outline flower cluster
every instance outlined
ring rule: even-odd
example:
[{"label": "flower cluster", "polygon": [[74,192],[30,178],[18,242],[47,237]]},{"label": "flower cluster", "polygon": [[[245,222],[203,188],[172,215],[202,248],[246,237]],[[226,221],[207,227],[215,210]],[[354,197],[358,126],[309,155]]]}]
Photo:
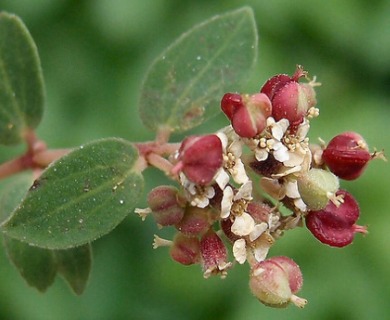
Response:
[{"label": "flower cluster", "polygon": [[[221,100],[221,108],[231,123],[214,134],[187,137],[172,158],[171,176],[178,181],[179,187],[159,186],[150,192],[148,198],[149,208],[137,211],[142,215],[152,213],[159,227],[172,226],[178,230],[172,242],[155,236],[154,247],[169,246],[171,258],[180,263],[186,265],[199,263],[203,267],[204,277],[215,275],[225,276],[234,263],[242,264],[247,262],[251,265],[250,288],[254,295],[267,306],[283,307],[292,302],[301,308],[307,301],[294,295],[302,286],[302,276],[298,265],[288,257],[267,257],[270,249],[275,242],[286,230],[301,226],[306,222],[306,226],[319,241],[330,246],[342,247],[351,243],[356,232],[367,233],[366,227],[355,225],[360,213],[356,200],[347,191],[339,189],[339,178],[350,180],[358,178],[370,160],[384,156],[381,152],[369,153],[367,145],[360,135],[350,132],[339,134],[327,144],[315,145],[309,143],[308,133],[312,119],[320,115],[316,105],[315,87],[320,84],[310,79],[302,67],[298,66],[293,75],[280,74],[269,79],[256,94],[226,93]],[[290,210],[290,214],[280,214],[281,205]],[[229,250],[235,259],[229,262]]]}]

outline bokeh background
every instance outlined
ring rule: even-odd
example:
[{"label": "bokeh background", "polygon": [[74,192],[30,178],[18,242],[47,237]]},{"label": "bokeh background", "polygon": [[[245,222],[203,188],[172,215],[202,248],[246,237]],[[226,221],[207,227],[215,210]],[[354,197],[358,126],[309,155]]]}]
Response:
[{"label": "bokeh background", "polygon": [[[160,0],[0,0],[0,9],[15,13],[25,21],[39,48],[47,89],[46,111],[38,133],[52,148],[73,147],[98,138],[115,136],[137,141],[153,140],[153,133],[146,131],[139,120],[137,108],[138,94],[143,76],[152,59],[174,39],[193,25],[216,14],[248,4],[254,9],[260,35],[258,67],[248,77],[247,92],[256,92],[267,78],[277,73],[293,73],[296,64],[301,64],[323,84],[317,91],[321,116],[313,121],[310,136],[313,142],[318,136],[327,141],[341,131],[352,130],[362,133],[371,147],[390,149],[390,0],[335,0],[321,1],[299,0],[252,1],[226,0],[204,1]],[[389,301],[390,229],[389,164],[375,160],[360,179],[352,183],[341,183],[359,200],[362,214],[359,224],[368,224],[370,233],[365,237],[358,235],[352,245],[343,249],[330,248],[320,244],[303,228],[290,231],[272,248],[271,255],[288,255],[300,265],[305,279],[301,295],[310,301],[303,311],[291,306],[286,309],[273,309],[263,306],[248,291],[248,267],[234,267],[224,281],[217,278],[203,280],[199,266],[185,267],[171,261],[166,249],[153,250],[151,246],[153,234],[159,232],[150,218],[143,222],[133,213],[110,234],[93,243],[94,264],[88,287],[81,297],[74,296],[60,278],[44,295],[27,285],[7,259],[4,250],[0,249],[0,319],[7,319],[228,319],[344,319],[390,319]],[[226,124],[222,115],[190,132],[211,132]],[[165,178],[157,171],[147,170],[147,189],[164,182]],[[4,161],[20,151],[20,147],[0,147],[0,160]],[[146,206],[141,198],[139,207]],[[178,142],[183,136],[174,136]]]}]

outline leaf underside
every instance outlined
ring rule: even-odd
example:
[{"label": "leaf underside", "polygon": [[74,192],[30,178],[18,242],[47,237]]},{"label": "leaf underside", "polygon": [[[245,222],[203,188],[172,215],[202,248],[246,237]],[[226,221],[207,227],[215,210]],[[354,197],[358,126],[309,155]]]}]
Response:
[{"label": "leaf underside", "polygon": [[141,118],[145,126],[152,130],[156,130],[161,127],[168,127],[172,131],[181,132],[191,129],[220,112],[220,100],[225,92],[240,90],[240,83],[250,72],[256,60],[258,40],[256,26],[252,11],[248,6],[222,15],[216,16],[196,26],[180,37],[157,58],[150,67],[143,84],[139,101]]}]

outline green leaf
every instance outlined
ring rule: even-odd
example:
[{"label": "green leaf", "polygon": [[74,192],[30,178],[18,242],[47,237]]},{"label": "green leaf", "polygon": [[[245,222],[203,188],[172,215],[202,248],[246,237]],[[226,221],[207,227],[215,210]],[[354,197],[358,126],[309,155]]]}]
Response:
[{"label": "green leaf", "polygon": [[25,172],[12,177],[5,180],[0,181],[1,188],[2,190],[0,198],[0,224],[9,218],[11,214],[20,203],[26,194],[33,181],[33,177],[31,172]]},{"label": "green leaf", "polygon": [[24,134],[27,130],[36,128],[42,118],[44,101],[44,86],[42,72],[39,58],[36,46],[29,32],[21,20],[17,16],[2,12],[0,15],[0,143],[8,145],[12,145],[22,142]]},{"label": "green leaf", "polygon": [[122,139],[111,138],[93,142],[81,147],[60,159],[48,168],[32,186],[23,201],[10,218],[2,226],[3,232],[9,236],[40,247],[52,249],[66,249],[88,243],[111,231],[132,211],[142,193],[143,185],[143,179],[138,166],[138,151],[132,144]]},{"label": "green leaf", "polygon": [[4,242],[6,251],[9,258],[22,276],[30,286],[34,287],[43,292],[53,284],[57,271],[62,274],[64,278],[69,284],[74,293],[79,295],[82,294],[87,284],[89,276],[91,270],[92,260],[91,248],[90,244],[65,250],[53,250],[35,247],[21,241],[4,236]]},{"label": "green leaf", "polygon": [[252,10],[248,6],[238,10],[214,17],[196,26],[180,37],[154,61],[145,78],[140,97],[140,113],[142,121],[149,129],[156,130],[161,127],[167,127],[174,131],[181,132],[191,129],[220,112],[220,101],[224,93],[239,90],[240,81],[248,77],[256,59],[258,38]]},{"label": "green leaf", "polygon": [[13,263],[21,275],[29,285],[34,287],[43,292],[53,283],[57,270],[56,262],[55,260],[53,251],[31,246],[26,243],[5,236],[4,241],[5,247],[9,258]]},{"label": "green leaf", "polygon": [[88,281],[92,263],[92,255],[90,243],[86,245],[66,250],[56,250],[55,253],[58,268],[58,272],[62,274],[64,278],[69,284],[72,289],[76,294],[81,295],[84,291]]}]

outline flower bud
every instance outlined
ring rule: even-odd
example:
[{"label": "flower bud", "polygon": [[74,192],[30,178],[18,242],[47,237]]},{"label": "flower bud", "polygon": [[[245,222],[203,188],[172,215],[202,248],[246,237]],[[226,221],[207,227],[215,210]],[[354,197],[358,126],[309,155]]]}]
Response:
[{"label": "flower bud", "polygon": [[300,298],[295,295],[300,289],[303,283],[302,276],[299,266],[294,261],[287,257],[273,257],[256,264],[252,267],[250,275],[250,289],[259,301],[268,306],[281,308],[287,306],[291,301],[297,306],[303,308],[307,302],[307,300]]},{"label": "flower bud", "polygon": [[192,136],[187,138],[183,141],[179,151],[179,156],[178,158],[179,162],[172,171],[175,172],[180,170],[185,174],[188,179],[196,184],[204,186],[210,183],[222,165],[223,159],[223,152],[221,140],[214,133],[209,135],[201,136]]},{"label": "flower bud", "polygon": [[184,216],[179,223],[175,225],[178,230],[184,234],[188,236],[197,236],[202,234],[206,232],[210,227],[210,226],[214,221],[214,214],[209,207],[203,208],[188,206],[185,210]]},{"label": "flower bud", "polygon": [[367,233],[366,227],[357,225],[354,223],[358,220],[360,212],[358,204],[351,194],[343,190],[338,190],[337,195],[342,195],[343,199],[343,203],[338,206],[331,202],[323,209],[318,211],[310,211],[306,217],[306,226],[319,241],[330,246],[337,247],[343,247],[351,243],[352,243],[355,233]]},{"label": "flower bud", "polygon": [[300,195],[303,201],[307,206],[309,210],[321,210],[327,205],[330,200],[337,204],[342,201],[339,196],[338,198],[335,194],[339,187],[339,181],[337,177],[330,172],[322,169],[312,168],[307,173],[300,176],[297,180],[297,184]]},{"label": "flower bud", "polygon": [[180,205],[178,191],[175,187],[163,185],[155,188],[150,191],[148,195],[148,204],[151,210],[157,224],[164,226],[174,225],[180,222],[184,215],[184,208]]},{"label": "flower bud", "polygon": [[200,243],[197,237],[188,237],[179,232],[176,235],[174,239],[170,250],[170,254],[172,259],[184,265],[188,265],[195,264],[200,262]]},{"label": "flower bud", "polygon": [[200,249],[203,262],[204,277],[207,278],[214,274],[220,274],[222,278],[226,276],[227,269],[231,267],[231,263],[227,262],[227,252],[226,248],[224,244],[218,235],[211,229],[201,238],[200,245]]},{"label": "flower bud", "polygon": [[268,97],[262,93],[251,95],[246,94],[242,95],[228,93],[224,95],[221,101],[221,108],[230,120],[233,128],[238,135],[245,138],[252,138],[261,133],[266,128],[266,120],[271,114],[272,106]]},{"label": "flower bud", "polygon": [[372,158],[371,154],[369,153],[367,145],[362,137],[358,134],[354,132],[345,132],[334,137],[329,143],[322,154],[322,159],[328,167],[334,174],[342,179],[349,180],[353,180],[357,178],[362,174],[368,163]]},{"label": "flower bud", "polygon": [[289,120],[290,128],[296,128],[303,120],[309,108],[310,108],[316,105],[316,98],[312,83],[298,83],[299,79],[307,75],[301,66],[298,66],[293,76],[289,77],[283,74],[275,76],[270,79],[265,83],[260,92],[264,93],[271,99],[272,105],[272,117],[277,121],[284,119]]}]

